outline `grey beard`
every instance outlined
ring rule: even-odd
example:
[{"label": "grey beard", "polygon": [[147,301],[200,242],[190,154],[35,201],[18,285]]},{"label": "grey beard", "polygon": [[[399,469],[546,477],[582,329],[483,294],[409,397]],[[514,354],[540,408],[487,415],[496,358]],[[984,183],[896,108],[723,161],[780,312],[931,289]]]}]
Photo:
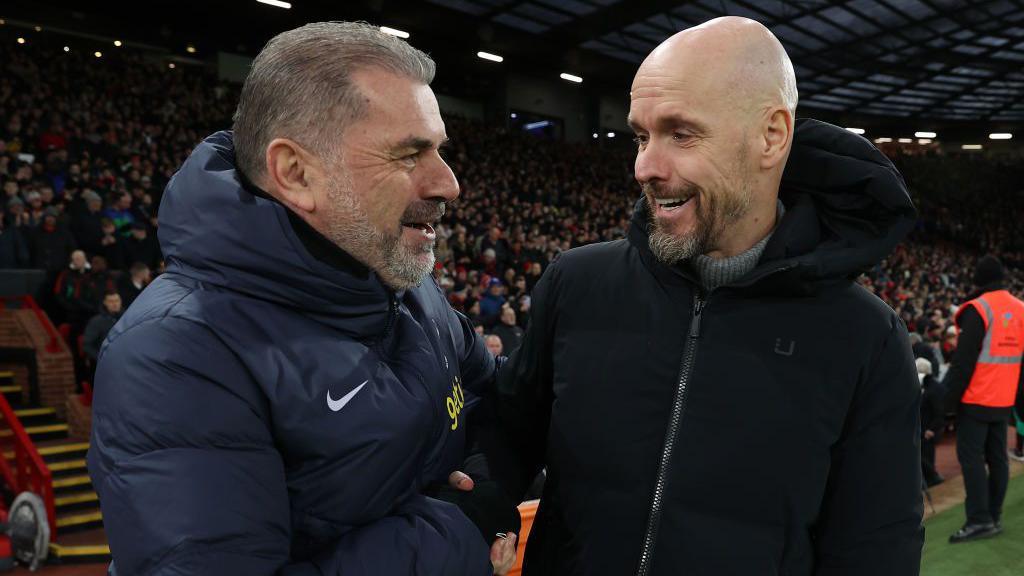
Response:
[{"label": "grey beard", "polygon": [[724,231],[725,227],[736,223],[746,215],[750,208],[752,198],[749,189],[745,188],[736,196],[723,197],[724,202],[722,214],[717,214],[719,204],[710,196],[701,197],[703,201],[696,213],[697,225],[695,231],[683,236],[676,236],[662,230],[648,201],[649,219],[649,245],[652,252],[659,261],[670,266],[711,251]]},{"label": "grey beard", "polygon": [[681,237],[673,235],[661,229],[654,216],[651,216],[649,243],[650,248],[655,257],[661,262],[668,265],[673,265],[679,262],[691,259],[695,256],[705,253],[708,239],[708,229],[702,226],[692,233]]},{"label": "grey beard", "polygon": [[328,194],[332,207],[326,234],[331,241],[377,273],[383,282],[395,290],[404,290],[419,285],[434,266],[434,241],[424,246],[422,253],[430,252],[429,263],[422,264],[416,260],[418,255],[401,243],[402,228],[393,236],[375,228],[369,221],[369,216],[352,190],[351,184],[338,183],[337,187],[332,187]]},{"label": "grey beard", "polygon": [[395,290],[403,290],[411,288],[420,284],[425,276],[432,272],[436,259],[434,251],[436,241],[431,242],[423,247],[422,253],[429,253],[429,259],[424,263],[420,263],[416,258],[419,254],[414,253],[411,249],[401,244],[400,239],[395,245],[394,253],[386,259],[379,273],[382,279]]}]

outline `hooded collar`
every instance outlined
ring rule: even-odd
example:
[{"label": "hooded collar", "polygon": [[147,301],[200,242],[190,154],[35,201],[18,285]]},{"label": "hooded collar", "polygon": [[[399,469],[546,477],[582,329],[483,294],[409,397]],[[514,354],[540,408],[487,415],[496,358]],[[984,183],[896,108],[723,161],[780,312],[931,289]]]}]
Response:
[{"label": "hooded collar", "polygon": [[252,182],[241,170],[237,170],[237,175],[242,186],[253,195],[266,199],[279,205],[286,213],[293,230],[308,252],[316,259],[340,271],[348,272],[362,279],[367,279],[371,270],[364,264],[329,240],[305,221],[270,194]]},{"label": "hooded collar", "polygon": [[[810,119],[797,120],[792,149],[781,183],[779,197],[787,210],[768,243],[757,267],[737,284],[752,290],[786,294],[812,294],[828,284],[856,277],[884,259],[912,228],[916,219],[916,212],[902,177],[889,160],[868,141],[837,126]],[[657,261],[648,245],[649,211],[642,197],[636,204],[628,238],[641,254],[643,261],[657,276],[696,281],[683,264],[669,267]]]},{"label": "hooded collar", "polygon": [[381,333],[386,323],[392,293],[373,272],[353,265],[352,259],[327,241],[265,193],[245,184],[236,166],[231,131],[223,131],[212,135],[199,144],[168,184],[160,206],[161,221],[158,236],[170,274],[178,273],[205,284],[290,308],[333,325],[343,332],[359,337]]}]

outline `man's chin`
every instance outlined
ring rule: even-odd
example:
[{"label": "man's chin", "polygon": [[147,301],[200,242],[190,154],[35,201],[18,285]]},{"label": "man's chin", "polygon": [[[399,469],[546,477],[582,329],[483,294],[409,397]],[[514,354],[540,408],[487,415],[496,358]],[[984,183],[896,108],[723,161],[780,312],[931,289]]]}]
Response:
[{"label": "man's chin", "polygon": [[384,281],[395,290],[402,290],[411,288],[421,283],[426,276],[433,270],[435,262],[432,243],[430,249],[425,251],[422,247],[416,251],[412,249],[405,243],[401,243],[399,252],[392,255],[391,261],[385,263],[381,276]]}]

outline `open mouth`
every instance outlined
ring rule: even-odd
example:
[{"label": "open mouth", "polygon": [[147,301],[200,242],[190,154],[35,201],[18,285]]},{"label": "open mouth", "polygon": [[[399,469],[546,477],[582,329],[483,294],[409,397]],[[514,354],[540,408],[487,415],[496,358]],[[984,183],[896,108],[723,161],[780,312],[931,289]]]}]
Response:
[{"label": "open mouth", "polygon": [[685,198],[661,198],[655,199],[655,202],[659,208],[665,211],[673,211],[678,209],[694,198],[692,196]]},{"label": "open mouth", "polygon": [[404,227],[413,229],[421,231],[424,235],[432,236],[436,233],[433,227],[430,223],[422,222],[403,222],[402,225]]}]

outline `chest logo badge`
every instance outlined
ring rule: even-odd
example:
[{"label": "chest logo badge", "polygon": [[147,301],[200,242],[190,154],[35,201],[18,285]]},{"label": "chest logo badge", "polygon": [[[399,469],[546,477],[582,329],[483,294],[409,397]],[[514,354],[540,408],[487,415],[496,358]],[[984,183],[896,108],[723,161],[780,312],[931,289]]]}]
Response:
[{"label": "chest logo badge", "polygon": [[367,380],[339,399],[335,400],[331,398],[330,390],[327,391],[327,403],[330,410],[334,412],[340,411],[346,404],[350,402],[355,395],[370,381]]}]

